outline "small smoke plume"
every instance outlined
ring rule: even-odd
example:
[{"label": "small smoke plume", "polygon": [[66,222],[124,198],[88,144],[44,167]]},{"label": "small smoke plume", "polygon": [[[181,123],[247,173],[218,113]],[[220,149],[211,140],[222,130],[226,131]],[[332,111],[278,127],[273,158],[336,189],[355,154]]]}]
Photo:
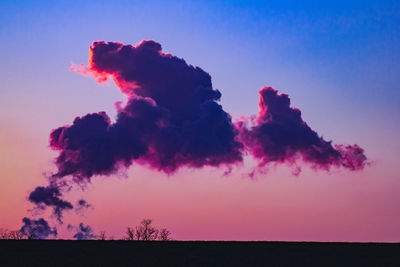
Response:
[{"label": "small smoke plume", "polygon": [[62,194],[60,191],[60,187],[53,183],[50,183],[50,185],[45,187],[41,186],[36,187],[30,194],[28,200],[33,203],[36,204],[37,208],[44,210],[47,207],[53,207],[53,213],[59,222],[62,223],[62,212],[65,210],[72,209],[73,207],[71,203],[65,200],[61,199]]},{"label": "small smoke plume", "polygon": [[246,148],[255,158],[260,160],[259,166],[263,166],[271,162],[284,163],[294,163],[298,158],[316,168],[328,169],[332,166],[341,166],[353,170],[362,169],[366,163],[366,159],[363,149],[356,145],[332,145],[330,141],[326,141],[308,126],[301,117],[301,111],[296,108],[290,107],[290,100],[287,94],[278,94],[278,91],[270,87],[264,87],[259,91],[260,97],[259,105],[260,109],[258,116],[251,121],[249,127],[248,122],[242,121],[237,123],[241,139]]},{"label": "small smoke plume", "polygon": [[76,229],[77,232],[75,233],[73,237],[78,240],[89,240],[97,238],[98,237],[94,234],[93,233],[92,228],[88,225],[86,226],[82,223],[81,222],[77,228],[71,225],[68,225],[68,229],[71,230]]},{"label": "small smoke plume", "polygon": [[92,205],[87,202],[87,201],[83,199],[79,199],[81,200],[78,200],[75,206],[75,212],[79,215],[83,216],[86,210],[92,208]]},{"label": "small smoke plume", "polygon": [[45,219],[41,218],[37,220],[30,219],[26,217],[24,217],[22,221],[23,221],[23,225],[20,230],[20,232],[24,234],[28,239],[45,239],[49,237],[50,236],[57,237],[57,232],[56,227],[50,227],[48,223]]}]

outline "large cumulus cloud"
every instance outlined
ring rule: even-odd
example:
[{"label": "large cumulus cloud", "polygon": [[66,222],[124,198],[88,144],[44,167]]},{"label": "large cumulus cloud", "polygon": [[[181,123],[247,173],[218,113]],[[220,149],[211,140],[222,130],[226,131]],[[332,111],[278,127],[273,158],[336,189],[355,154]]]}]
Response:
[{"label": "large cumulus cloud", "polygon": [[105,81],[111,76],[124,94],[129,97],[126,105],[118,108],[118,116],[115,123],[111,123],[107,115],[102,112],[88,115],[75,119],[73,125],[59,128],[52,132],[50,141],[51,147],[61,151],[56,163],[59,168],[58,176],[71,175],[90,177],[94,174],[110,174],[121,164],[129,165],[134,161],[171,174],[181,166],[202,167],[207,165],[216,166],[223,164],[233,164],[242,160],[242,145],[237,139],[238,130],[234,127],[231,117],[218,102],[222,94],[213,88],[210,75],[200,68],[189,65],[182,59],[162,52],[161,45],[153,41],[143,41],[135,46],[112,42],[94,42],[90,49],[89,66],[85,68],[85,73],[90,73],[100,81]]},{"label": "large cumulus cloud", "polygon": [[279,93],[270,87],[265,87],[260,90],[260,110],[257,116],[247,120],[233,123],[231,116],[218,104],[222,94],[213,87],[210,75],[200,68],[189,65],[182,59],[162,51],[161,45],[153,41],[143,41],[134,46],[120,43],[99,41],[90,45],[89,64],[71,67],[77,72],[95,78],[99,83],[112,79],[127,97],[126,104],[116,103],[117,115],[114,121],[104,112],[90,113],[74,119],[71,125],[60,126],[50,133],[50,147],[59,152],[55,162],[57,170],[50,178],[50,184],[46,187],[37,187],[31,194],[29,200],[41,207],[50,205],[61,222],[62,211],[72,209],[72,204],[64,200],[59,186],[66,186],[65,177],[72,177],[72,181],[78,183],[89,182],[94,175],[111,175],[123,167],[128,167],[133,164],[140,164],[170,175],[182,167],[201,168],[205,166],[226,166],[230,168],[236,164],[241,163],[245,154],[250,154],[259,162],[258,166],[263,167],[270,163],[287,163],[292,164],[298,161],[305,162],[316,168],[328,169],[333,166],[356,170],[362,169],[366,165],[367,159],[362,148],[357,145],[335,145],[321,137],[304,122],[299,109],[291,107],[288,95]]}]

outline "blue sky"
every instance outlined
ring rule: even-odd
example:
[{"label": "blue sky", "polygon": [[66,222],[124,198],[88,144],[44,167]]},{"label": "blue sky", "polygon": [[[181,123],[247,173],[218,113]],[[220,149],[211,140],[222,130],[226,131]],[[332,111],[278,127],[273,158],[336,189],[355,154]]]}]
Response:
[{"label": "blue sky", "polygon": [[[0,4],[0,106],[0,139],[0,145],[9,143],[4,137],[19,131],[25,140],[33,141],[28,149],[38,154],[44,171],[52,159],[47,143],[50,130],[64,124],[70,124],[74,117],[103,110],[115,116],[114,102],[125,98],[112,83],[102,86],[69,70],[71,63],[87,63],[89,46],[93,41],[102,40],[134,44],[144,39],[152,39],[162,44],[164,51],[183,58],[189,63],[200,67],[211,74],[214,87],[222,92],[222,106],[235,117],[258,113],[258,90],[267,85],[290,95],[293,105],[302,110],[304,120],[326,139],[339,143],[358,143],[377,167],[366,175],[371,177],[384,171],[387,176],[375,177],[382,187],[393,189],[381,203],[390,203],[399,198],[394,189],[400,188],[398,163],[400,115],[400,1],[361,1],[16,1],[2,0]],[[30,180],[35,185],[41,178],[40,173]]]}]

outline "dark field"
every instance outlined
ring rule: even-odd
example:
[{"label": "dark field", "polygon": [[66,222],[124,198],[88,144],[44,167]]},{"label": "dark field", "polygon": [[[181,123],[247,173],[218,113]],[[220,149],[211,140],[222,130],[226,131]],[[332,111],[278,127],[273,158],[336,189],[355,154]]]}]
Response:
[{"label": "dark field", "polygon": [[324,243],[302,242],[200,242],[171,241],[167,242],[119,241],[73,241],[55,240],[41,241],[19,240],[0,240],[0,266],[121,266],[249,266],[400,266],[400,244],[364,243]]}]

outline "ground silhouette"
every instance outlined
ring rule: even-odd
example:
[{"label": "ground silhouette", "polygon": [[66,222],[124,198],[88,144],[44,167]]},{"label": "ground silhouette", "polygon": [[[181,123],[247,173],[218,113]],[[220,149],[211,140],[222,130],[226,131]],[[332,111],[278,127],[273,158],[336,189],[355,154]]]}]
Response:
[{"label": "ground silhouette", "polygon": [[150,266],[400,266],[400,243],[327,243],[305,242],[230,242],[208,241],[148,241],[98,240],[75,241],[71,240],[0,240],[0,248],[1,266]]}]

